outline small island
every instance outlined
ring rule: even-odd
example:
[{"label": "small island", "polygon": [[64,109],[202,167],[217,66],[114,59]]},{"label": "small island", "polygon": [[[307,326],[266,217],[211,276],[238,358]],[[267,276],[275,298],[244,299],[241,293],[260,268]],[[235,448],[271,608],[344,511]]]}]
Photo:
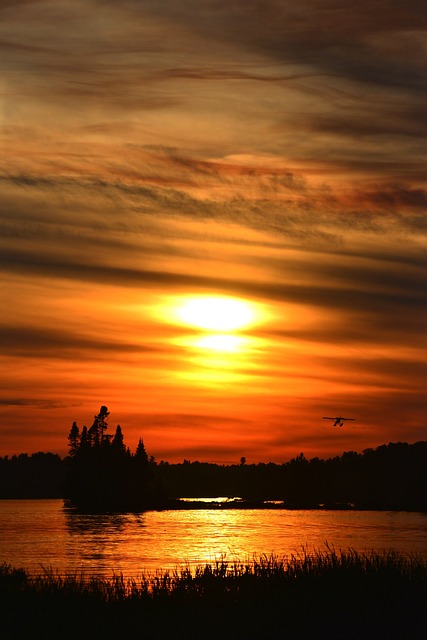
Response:
[{"label": "small island", "polygon": [[67,505],[86,511],[138,511],[163,508],[167,506],[166,493],[162,486],[154,459],[149,459],[142,439],[140,438],[134,455],[125,445],[123,434],[120,425],[116,427],[114,435],[107,434],[109,412],[107,406],[101,406],[99,413],[94,416],[94,422],[89,429],[84,425],[81,431],[74,421],[68,436],[69,454],[65,461],[66,465],[64,483],[64,498]]}]

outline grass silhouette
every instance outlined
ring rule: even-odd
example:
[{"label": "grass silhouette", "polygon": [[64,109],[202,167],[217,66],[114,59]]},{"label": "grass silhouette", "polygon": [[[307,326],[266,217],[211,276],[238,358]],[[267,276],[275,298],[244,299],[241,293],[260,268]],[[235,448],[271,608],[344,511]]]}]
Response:
[{"label": "grass silhouette", "polygon": [[0,565],[0,592],[2,612],[2,638],[112,638],[125,633],[132,638],[147,637],[150,633],[177,638],[306,638],[327,634],[329,638],[349,639],[378,637],[414,639],[425,638],[425,615],[427,600],[427,564],[422,558],[391,551],[380,553],[373,552],[337,551],[331,546],[325,550],[308,553],[307,549],[285,558],[265,555],[247,562],[221,560],[193,568],[185,566],[168,571],[131,578],[118,574],[108,578],[79,575],[62,575],[50,569],[34,575],[6,564]]}]

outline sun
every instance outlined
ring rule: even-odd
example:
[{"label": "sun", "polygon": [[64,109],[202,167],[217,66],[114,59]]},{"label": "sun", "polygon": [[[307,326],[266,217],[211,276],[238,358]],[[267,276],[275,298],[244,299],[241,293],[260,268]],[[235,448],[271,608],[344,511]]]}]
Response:
[{"label": "sun", "polygon": [[[162,298],[153,309],[153,315],[162,322],[174,327],[169,339],[171,343],[185,349],[190,358],[199,358],[199,365],[212,368],[214,362],[217,367],[229,366],[259,347],[263,339],[256,335],[256,327],[269,321],[271,314],[263,303],[235,296],[215,294],[193,294],[189,293]],[[220,362],[214,359],[217,353],[223,354],[225,359]]]},{"label": "sun", "polygon": [[201,329],[205,331],[220,332],[231,332],[243,329],[251,325],[255,320],[256,312],[254,307],[249,303],[241,299],[224,296],[212,296],[203,295],[199,296],[194,296],[184,301],[182,305],[177,308],[177,315],[181,323]]}]

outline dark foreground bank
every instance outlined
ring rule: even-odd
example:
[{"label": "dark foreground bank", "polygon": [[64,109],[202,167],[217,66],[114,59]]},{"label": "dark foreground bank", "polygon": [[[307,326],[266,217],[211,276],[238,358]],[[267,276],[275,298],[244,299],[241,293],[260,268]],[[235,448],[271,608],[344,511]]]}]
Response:
[{"label": "dark foreground bank", "polygon": [[338,552],[330,549],[327,553],[303,554],[285,559],[265,557],[251,563],[220,562],[193,569],[185,568],[152,576],[143,576],[138,579],[125,579],[120,574],[109,579],[62,576],[49,571],[32,578],[25,571],[4,565],[0,568],[1,636],[4,640],[26,638],[146,638],[154,636],[160,638],[281,638],[286,639],[327,637],[341,640],[376,638],[415,640],[426,638],[427,566],[421,559],[393,552],[361,554],[354,551]]}]

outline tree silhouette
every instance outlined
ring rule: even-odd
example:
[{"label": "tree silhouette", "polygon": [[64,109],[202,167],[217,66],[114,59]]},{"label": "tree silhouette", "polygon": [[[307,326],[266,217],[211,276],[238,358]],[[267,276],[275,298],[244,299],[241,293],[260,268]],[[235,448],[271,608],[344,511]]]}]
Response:
[{"label": "tree silhouette", "polygon": [[87,451],[90,446],[90,440],[88,434],[88,430],[86,425],[84,425],[81,433],[79,450],[80,454],[85,453],[83,452]]},{"label": "tree silhouette", "polygon": [[144,444],[142,438],[139,438],[139,439],[135,454],[135,459],[138,465],[143,467],[148,465],[149,461]]},{"label": "tree silhouette", "polygon": [[94,417],[94,421],[92,425],[89,430],[89,438],[94,447],[99,447],[104,443],[105,437],[105,432],[108,427],[108,418],[110,414],[106,406],[101,406],[99,414]]},{"label": "tree silhouette", "polygon": [[117,425],[115,434],[112,440],[111,445],[113,451],[118,455],[126,455],[126,448],[124,444],[124,438],[121,427],[120,425]]},{"label": "tree silhouette", "polygon": [[80,432],[76,422],[73,422],[72,426],[70,430],[68,438],[69,446],[69,454],[72,458],[76,456],[79,448],[80,442]]}]

